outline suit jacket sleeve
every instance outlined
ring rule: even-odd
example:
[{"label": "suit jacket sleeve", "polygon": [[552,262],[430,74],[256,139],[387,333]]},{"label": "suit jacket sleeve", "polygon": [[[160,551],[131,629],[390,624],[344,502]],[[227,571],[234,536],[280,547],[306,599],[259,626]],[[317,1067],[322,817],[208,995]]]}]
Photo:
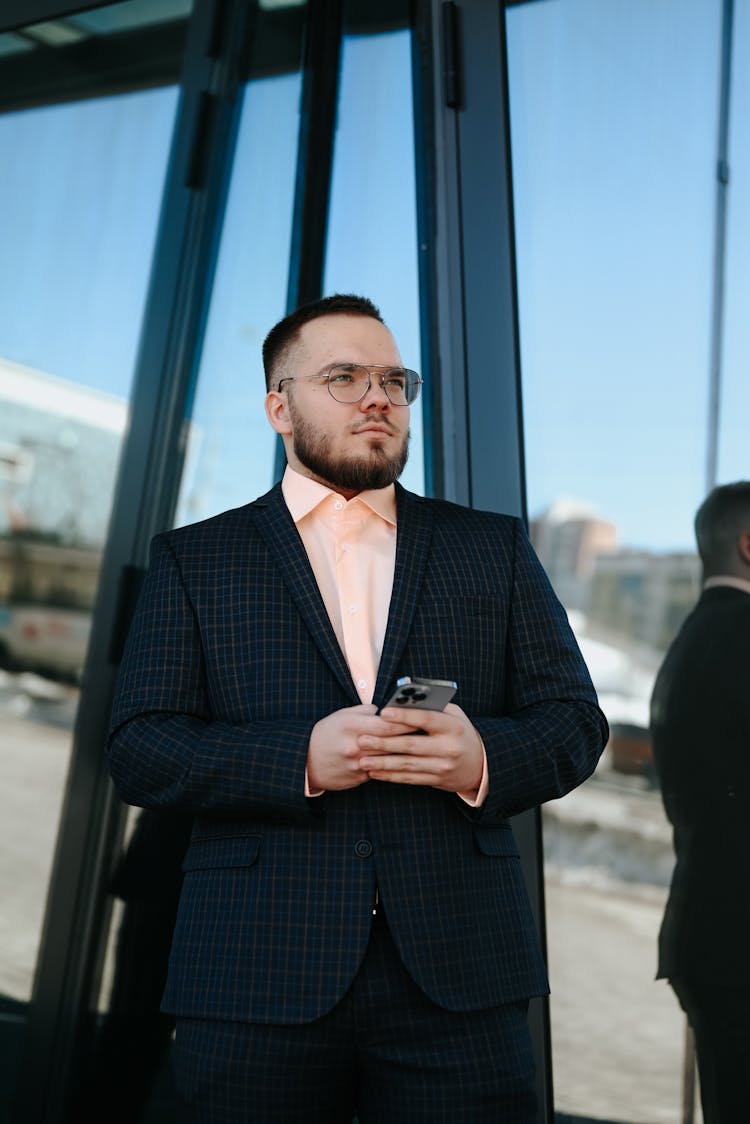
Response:
[{"label": "suit jacket sleeve", "polygon": [[235,721],[212,714],[197,614],[167,535],[153,539],[151,562],[128,638],[111,719],[107,751],[115,787],[126,802],[145,807],[179,807],[189,810],[242,810],[273,817],[309,818],[315,815],[314,802],[304,796],[305,770],[310,733],[315,720]]},{"label": "suit jacket sleeve", "polygon": [[483,739],[487,756],[490,792],[482,810],[483,817],[498,818],[514,815],[567,793],[592,774],[608,737],[607,721],[599,708],[594,687],[563,608],[555,594],[519,520],[515,522],[513,569],[505,652],[505,675],[502,717],[469,715]]}]

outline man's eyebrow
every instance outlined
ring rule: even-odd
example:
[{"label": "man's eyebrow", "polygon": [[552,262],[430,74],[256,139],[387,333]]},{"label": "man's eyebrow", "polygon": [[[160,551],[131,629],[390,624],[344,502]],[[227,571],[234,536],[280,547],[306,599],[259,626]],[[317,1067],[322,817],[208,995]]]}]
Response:
[{"label": "man's eyebrow", "polygon": [[363,367],[364,365],[351,360],[334,360],[327,363],[317,372],[309,377],[315,378],[327,376],[332,369],[337,368]]},{"label": "man's eyebrow", "polygon": [[365,369],[373,368],[385,370],[396,370],[401,371],[405,369],[401,363],[390,363],[386,364],[368,363],[360,362],[349,359],[332,360],[324,366],[319,373],[324,374],[336,367],[359,367]]}]

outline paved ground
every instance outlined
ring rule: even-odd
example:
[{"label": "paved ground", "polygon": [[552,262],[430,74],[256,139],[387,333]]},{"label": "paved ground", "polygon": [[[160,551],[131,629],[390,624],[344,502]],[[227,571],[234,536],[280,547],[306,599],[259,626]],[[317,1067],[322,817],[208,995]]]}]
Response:
[{"label": "paved ground", "polygon": [[[621,777],[611,772],[605,757],[594,779],[562,800],[550,804],[544,809],[547,924],[552,992],[551,1011],[556,1109],[562,1112],[636,1124],[682,1124],[685,1019],[667,983],[655,980],[657,938],[673,864],[671,829],[664,815],[659,793],[640,778]],[[693,1122],[701,1124],[700,1108],[696,1104]]]},{"label": "paved ground", "polygon": [[[654,982],[656,939],[671,862],[669,835],[657,794],[635,786],[608,784],[605,777],[554,805],[546,812],[545,849],[549,863],[547,906],[553,996],[551,1005],[556,1109],[561,1113],[629,1124],[680,1124],[684,1021],[667,984]],[[75,695],[71,688],[44,687],[32,680],[20,685],[0,678],[0,743],[3,764],[4,806],[0,824],[0,994],[24,1001],[29,995],[68,760]]]},{"label": "paved ground", "polygon": [[[684,1050],[685,1021],[667,983],[654,981],[656,936],[661,918],[663,893],[634,890],[594,888],[547,879],[548,934],[552,991],[551,1005],[555,1106],[561,1112],[635,1124],[679,1124],[682,1120],[682,1074]],[[696,1111],[695,1124],[702,1119]]]},{"label": "paved ground", "polygon": [[25,1000],[29,998],[66,775],[70,748],[70,732],[59,727],[13,715],[4,711],[0,717],[0,750],[2,758],[3,808],[0,820],[0,928],[0,995]]}]

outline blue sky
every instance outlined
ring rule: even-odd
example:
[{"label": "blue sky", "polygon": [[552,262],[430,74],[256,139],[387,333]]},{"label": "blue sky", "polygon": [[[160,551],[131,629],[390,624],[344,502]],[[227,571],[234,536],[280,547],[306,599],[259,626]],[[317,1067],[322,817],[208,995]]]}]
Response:
[{"label": "blue sky", "polygon": [[[568,0],[513,9],[508,20],[529,507],[533,511],[548,503],[558,489],[589,502],[618,525],[623,543],[653,547],[692,546],[692,514],[704,492],[714,214],[721,2],[705,0]],[[750,396],[747,377],[748,333],[748,235],[748,3],[738,4],[735,44],[745,46],[734,72],[725,392],[719,479],[748,476],[746,426]]]},{"label": "blue sky", "polygon": [[[529,507],[532,514],[562,495],[578,497],[618,525],[622,544],[660,549],[690,548],[692,513],[703,494],[721,0],[558,0],[512,9],[509,16],[511,103]],[[172,89],[0,116],[0,241],[0,356],[124,397],[130,390],[177,96]],[[180,508],[186,519],[246,500],[269,484],[271,439],[261,412],[260,344],[267,328],[284,310],[299,84],[295,76],[261,81],[247,91],[195,407],[198,446]],[[325,288],[363,290],[379,302],[409,364],[420,367],[408,35],[346,42]],[[720,452],[720,480],[747,476],[746,420],[750,403],[747,263],[750,259],[750,84],[748,62],[749,0],[736,4],[724,400]],[[407,483],[420,489],[419,417]]]}]

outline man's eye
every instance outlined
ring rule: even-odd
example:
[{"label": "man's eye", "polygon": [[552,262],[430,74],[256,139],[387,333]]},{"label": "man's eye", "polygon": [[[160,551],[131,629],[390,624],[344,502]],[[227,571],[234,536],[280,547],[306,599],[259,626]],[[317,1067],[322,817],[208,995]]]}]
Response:
[{"label": "man's eye", "polygon": [[345,385],[349,385],[355,381],[355,376],[353,373],[341,371],[330,374],[329,380],[332,384],[340,386]]},{"label": "man's eye", "polygon": [[401,390],[405,389],[406,382],[406,378],[404,374],[400,372],[389,372],[384,379],[384,384],[389,387],[394,387]]}]

